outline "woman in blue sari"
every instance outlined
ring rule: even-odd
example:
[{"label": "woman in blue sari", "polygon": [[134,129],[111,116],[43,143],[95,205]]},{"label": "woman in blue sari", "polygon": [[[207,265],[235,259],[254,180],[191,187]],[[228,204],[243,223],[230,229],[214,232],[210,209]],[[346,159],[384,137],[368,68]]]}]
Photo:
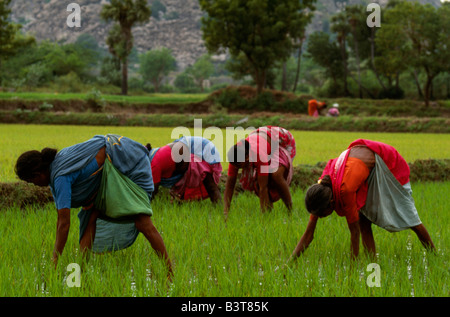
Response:
[{"label": "woman in blue sari", "polygon": [[[165,261],[169,270],[169,277],[173,274],[171,262],[168,256],[163,240],[151,220],[152,211],[150,201],[154,189],[150,165],[149,153],[144,146],[128,138],[115,135],[102,136],[98,135],[88,141],[65,148],[58,152],[54,149],[45,148],[41,151],[31,151],[23,153],[18,159],[15,168],[16,173],[21,180],[43,187],[50,186],[58,213],[56,240],[52,259],[56,266],[59,255],[63,252],[67,239],[70,226],[70,208],[77,208],[82,207],[78,215],[80,222],[80,248],[83,253],[91,249],[95,252],[105,252],[123,249],[133,244],[138,234],[142,232],[158,255]],[[125,211],[119,215],[110,213],[119,204]],[[116,195],[108,194],[110,188],[116,189]],[[120,196],[123,201],[116,202],[109,201]],[[128,202],[133,202],[133,206],[127,206]],[[118,180],[124,184],[118,184]]]}]

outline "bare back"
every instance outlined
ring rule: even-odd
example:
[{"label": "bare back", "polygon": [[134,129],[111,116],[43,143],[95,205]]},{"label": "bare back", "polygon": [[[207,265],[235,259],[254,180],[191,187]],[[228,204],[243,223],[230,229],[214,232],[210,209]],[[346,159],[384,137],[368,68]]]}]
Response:
[{"label": "bare back", "polygon": [[375,156],[374,152],[367,147],[365,146],[355,146],[350,149],[349,157],[357,158],[364,162],[365,164],[369,169],[371,171],[375,165]]}]

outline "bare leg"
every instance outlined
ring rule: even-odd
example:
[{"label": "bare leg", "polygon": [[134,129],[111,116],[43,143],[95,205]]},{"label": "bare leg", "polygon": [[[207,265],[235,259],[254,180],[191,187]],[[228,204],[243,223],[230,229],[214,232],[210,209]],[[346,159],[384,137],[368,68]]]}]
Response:
[{"label": "bare leg", "polygon": [[371,224],[372,226],[372,222],[368,219],[361,213],[359,215],[359,222],[362,241],[364,248],[368,251],[370,255],[374,257],[376,254],[376,250]]},{"label": "bare leg", "polygon": [[158,256],[164,260],[168,268],[168,277],[171,281],[172,275],[173,277],[172,265],[165,247],[163,240],[161,236],[153,224],[149,215],[140,214],[135,217],[135,225],[139,232],[143,233],[146,238],[150,243],[152,247],[156,252]]},{"label": "bare leg", "polygon": [[98,217],[100,212],[98,210],[94,209],[93,209],[92,213],[91,213],[87,227],[81,239],[80,244],[80,248],[82,253],[86,256],[86,251],[92,249],[93,242],[95,238],[96,228],[96,221]]},{"label": "bare leg", "polygon": [[417,226],[411,228],[416,234],[423,245],[426,249],[436,250],[435,249],[435,247],[427,230],[423,224],[421,224]]}]

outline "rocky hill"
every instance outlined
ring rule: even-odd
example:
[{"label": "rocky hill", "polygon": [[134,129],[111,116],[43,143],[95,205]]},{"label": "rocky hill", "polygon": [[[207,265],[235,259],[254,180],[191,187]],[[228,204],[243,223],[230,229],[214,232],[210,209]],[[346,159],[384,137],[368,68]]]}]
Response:
[{"label": "rocky hill", "polygon": [[[32,34],[39,40],[48,39],[53,41],[68,42],[74,42],[82,33],[88,33],[96,39],[101,47],[106,47],[105,40],[111,24],[106,23],[100,19],[99,14],[103,5],[110,1],[104,0],[75,0],[71,1],[51,0],[13,0],[11,5],[13,21],[23,24],[23,30]],[[178,67],[182,69],[191,64],[199,57],[206,52],[203,42],[201,30],[201,20],[202,12],[199,5],[198,0],[147,0],[153,8],[159,8],[157,17],[152,17],[149,23],[135,27],[133,31],[135,39],[135,45],[140,53],[158,47],[169,47],[177,59]],[[354,4],[359,3],[377,2],[383,5],[389,0],[368,1],[364,0],[318,0],[314,21],[309,28],[310,32],[317,30],[326,30],[329,17],[341,9],[342,3]],[[67,5],[71,2],[79,4],[81,8],[81,28],[70,28],[66,22],[70,12],[67,12]],[[439,5],[440,0],[422,0],[421,2]]]}]

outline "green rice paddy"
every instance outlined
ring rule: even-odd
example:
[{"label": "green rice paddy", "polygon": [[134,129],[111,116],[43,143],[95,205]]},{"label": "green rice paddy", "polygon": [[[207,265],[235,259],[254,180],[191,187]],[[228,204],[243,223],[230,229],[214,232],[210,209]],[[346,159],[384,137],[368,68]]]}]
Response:
[{"label": "green rice paddy", "polygon": [[[40,150],[45,147],[49,147],[59,149],[83,142],[98,134],[103,135],[109,133],[124,135],[143,144],[151,143],[153,147],[159,147],[171,142],[179,136],[173,128],[129,127],[56,126],[40,125],[10,125],[0,124],[0,148],[2,152],[0,158],[0,182],[11,182],[16,180],[13,169],[18,156],[22,153],[29,150]],[[296,141],[297,149],[297,154],[294,160],[294,165],[303,164],[314,164],[327,161],[338,156],[353,141],[359,138],[364,138],[384,142],[394,146],[408,162],[420,159],[427,159],[432,158],[437,159],[450,158],[450,138],[448,134],[441,134],[381,133],[333,132],[292,131]],[[212,140],[221,152],[222,162],[228,149],[227,142],[232,145],[233,132],[227,134],[225,129],[210,129],[205,136]],[[236,131],[235,140],[239,140],[245,136],[245,131]],[[190,135],[198,135],[205,132],[205,129],[197,131],[189,128]],[[224,171],[229,167],[226,161],[223,165]]]},{"label": "green rice paddy", "polygon": [[[92,254],[88,261],[81,258],[78,242],[78,225],[77,210],[72,211],[69,238],[56,270],[51,261],[55,238],[57,213],[52,203],[42,208],[31,206],[23,210],[14,207],[0,211],[0,297],[20,297],[135,297],[307,297],[311,296],[406,297],[449,297],[449,237],[450,183],[417,183],[412,184],[414,199],[422,221],[429,231],[437,250],[433,252],[426,251],[412,230],[390,233],[374,225],[373,229],[377,252],[376,259],[369,258],[363,251],[362,244],[359,258],[353,261],[350,256],[350,236],[345,219],[334,214],[319,221],[313,242],[303,255],[294,262],[284,266],[306,228],[309,216],[304,207],[304,190],[293,190],[294,212],[289,216],[281,202],[275,203],[273,212],[261,214],[258,199],[250,194],[240,194],[234,197],[228,220],[225,224],[222,206],[214,207],[209,201],[173,204],[164,196],[159,196],[153,203],[153,222],[163,238],[174,267],[174,276],[172,284],[166,281],[167,269],[141,234],[134,245],[122,251],[104,254]],[[88,139],[96,134],[116,133],[125,135],[143,143],[151,142],[154,147],[163,145],[171,141],[171,128],[133,128],[12,125],[0,125],[0,175],[2,183],[16,181],[13,171],[15,160],[24,151],[46,147],[62,148]],[[370,138],[394,145],[408,162],[418,159],[450,157],[450,139],[448,135],[414,134],[379,134],[293,131],[298,146],[295,164],[315,164],[337,156],[356,138]],[[67,282],[71,273],[67,268],[72,262],[81,266],[80,287],[70,287]],[[372,270],[367,268],[372,262],[380,266],[380,287],[370,285]]]},{"label": "green rice paddy", "polygon": [[[413,185],[415,200],[422,220],[429,230],[437,249],[435,253],[425,251],[412,230],[390,233],[377,227],[373,228],[378,255],[375,261],[362,252],[357,260],[350,259],[350,238],[345,219],[334,214],[319,221],[314,240],[307,251],[287,267],[283,267],[306,227],[308,215],[302,204],[304,192],[294,191],[295,210],[289,217],[282,204],[277,202],[273,211],[265,214],[259,213],[259,203],[256,197],[244,194],[235,198],[230,215],[226,224],[220,207],[215,207],[208,201],[174,205],[164,199],[157,199],[153,205],[154,212],[153,221],[163,238],[173,263],[175,273],[172,285],[166,281],[166,267],[153,251],[145,238],[141,234],[135,244],[125,250],[101,255],[93,254],[87,263],[81,257],[78,244],[78,220],[74,210],[68,242],[55,271],[51,261],[57,216],[52,204],[42,209],[30,208],[26,210],[8,209],[0,212],[0,279],[1,283],[0,296],[53,297],[58,296],[102,296],[224,297],[376,296],[401,297],[448,296],[449,269],[449,202],[446,196],[450,190],[450,183],[438,184],[425,183]],[[81,266],[80,287],[68,287],[67,282],[70,272],[66,267],[74,262]],[[370,287],[367,282],[373,270],[367,269],[370,262],[380,265],[380,287]]]}]

